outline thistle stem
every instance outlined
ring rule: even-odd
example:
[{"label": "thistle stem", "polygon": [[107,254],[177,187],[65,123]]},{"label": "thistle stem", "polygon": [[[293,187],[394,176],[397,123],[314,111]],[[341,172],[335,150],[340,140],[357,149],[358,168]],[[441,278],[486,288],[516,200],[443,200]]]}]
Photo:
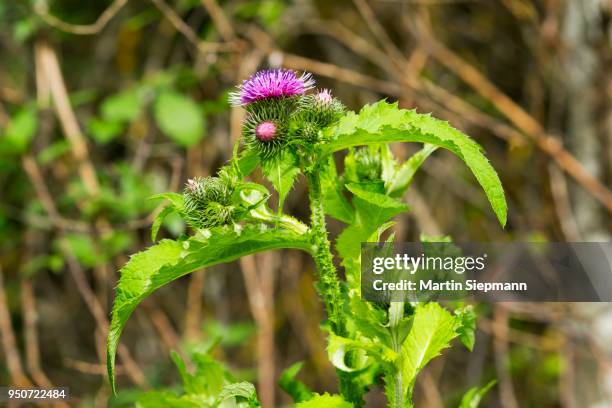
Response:
[{"label": "thistle stem", "polygon": [[[331,252],[331,247],[326,226],[320,178],[318,170],[314,169],[306,174],[308,179],[311,216],[311,230],[313,246],[313,255],[320,279],[320,292],[326,308],[332,332],[339,336],[347,337],[346,317],[343,311],[344,299]],[[350,373],[338,370],[340,385],[340,391],[343,397],[357,407],[363,406],[363,388],[355,382]],[[350,352],[346,360],[350,364],[354,356]]]},{"label": "thistle stem", "polygon": [[327,312],[331,328],[334,334],[342,336],[346,335],[346,323],[345,318],[342,312],[343,299],[339,282],[333,260],[325,219],[325,215],[321,190],[321,182],[317,170],[307,173],[309,188],[309,193],[311,216],[311,222],[312,240],[314,248],[313,255],[318,272],[320,281],[320,290]]}]

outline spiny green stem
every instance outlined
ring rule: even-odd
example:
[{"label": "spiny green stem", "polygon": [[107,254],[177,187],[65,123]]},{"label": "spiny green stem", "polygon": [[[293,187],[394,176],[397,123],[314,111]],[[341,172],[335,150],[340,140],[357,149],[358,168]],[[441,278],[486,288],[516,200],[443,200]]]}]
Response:
[{"label": "spiny green stem", "polygon": [[[321,190],[321,181],[316,168],[313,172],[307,172],[311,213],[311,227],[314,250],[313,254],[320,280],[320,290],[327,312],[332,332],[338,336],[347,336],[346,319],[343,309],[344,300],[340,284],[334,264],[325,221],[325,215]],[[338,370],[340,382],[340,389],[342,396],[356,407],[363,407],[363,389],[353,379],[349,373]],[[346,357],[351,361],[351,355]]]},{"label": "spiny green stem", "polygon": [[342,311],[343,299],[339,281],[336,272],[331,252],[331,246],[327,234],[320,178],[317,171],[308,173],[309,190],[311,215],[311,224],[312,238],[314,249],[314,258],[319,275],[321,292],[326,308],[331,328],[334,333],[341,336],[346,336],[346,320]]}]

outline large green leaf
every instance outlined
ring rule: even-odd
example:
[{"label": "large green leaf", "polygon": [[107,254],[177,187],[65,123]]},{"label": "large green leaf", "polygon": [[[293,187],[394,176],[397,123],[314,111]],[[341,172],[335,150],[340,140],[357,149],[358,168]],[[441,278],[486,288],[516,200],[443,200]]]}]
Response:
[{"label": "large green leaf", "polygon": [[194,238],[184,241],[162,240],[158,244],[132,256],[129,261],[121,270],[121,277],[117,287],[107,345],[107,366],[112,389],[115,391],[115,357],[120,335],[130,315],[143,300],[157,289],[187,274],[205,267],[235,260],[243,256],[271,249],[292,248],[310,251],[310,243],[308,235],[300,235],[284,229],[267,229],[263,226],[249,225],[240,230],[234,230],[229,227],[220,227],[207,232],[207,238],[202,240]]},{"label": "large green leaf", "polygon": [[344,117],[333,127],[326,130],[327,135],[332,141],[322,147],[321,154],[328,154],[355,146],[396,142],[416,142],[425,143],[448,149],[462,159],[470,169],[484,190],[500,223],[505,226],[507,214],[507,206],[502,186],[497,174],[484,155],[480,146],[466,135],[451,126],[447,122],[436,119],[428,115],[420,114],[413,110],[399,109],[397,103],[390,104],[385,101],[381,101],[374,104],[365,106],[358,114],[350,113]]},{"label": "large green leaf", "polygon": [[449,346],[451,340],[458,335],[457,330],[459,324],[457,318],[437,303],[428,303],[417,307],[410,332],[403,344],[399,361],[400,368],[403,380],[404,393],[410,398],[413,386],[417,375],[431,359],[439,355],[441,351]]},{"label": "large green leaf", "polygon": [[166,91],[160,95],[156,101],[154,108],[154,115],[158,125],[165,134],[177,143],[183,146],[189,147],[197,143],[205,135],[205,118],[198,106],[192,99],[178,93],[171,91]]}]

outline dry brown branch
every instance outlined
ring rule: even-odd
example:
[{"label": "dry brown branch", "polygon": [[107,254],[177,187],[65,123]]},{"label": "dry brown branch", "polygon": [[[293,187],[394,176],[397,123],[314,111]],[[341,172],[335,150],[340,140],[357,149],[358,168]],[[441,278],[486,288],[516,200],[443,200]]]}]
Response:
[{"label": "dry brown branch", "polygon": [[282,53],[283,65],[288,68],[299,70],[307,69],[316,74],[336,79],[341,81],[361,88],[370,89],[383,94],[397,96],[401,96],[401,89],[394,83],[369,76],[356,71],[337,66],[337,65],[316,60],[288,53]]},{"label": "dry brown branch", "polygon": [[577,242],[581,240],[581,237],[579,229],[571,207],[567,183],[563,173],[555,166],[549,165],[548,167],[550,178],[551,192],[554,198],[553,203],[558,219],[566,241],[571,242]]},{"label": "dry brown branch", "polygon": [[185,319],[185,328],[184,335],[187,340],[197,340],[201,338],[202,330],[202,297],[206,273],[202,270],[191,274],[187,295]]},{"label": "dry brown branch", "polygon": [[73,34],[82,35],[93,35],[99,33],[118,12],[127,4],[128,0],[114,0],[100,15],[96,21],[92,24],[80,25],[68,23],[49,13],[47,1],[39,1],[34,3],[34,11],[49,25],[62,31]]},{"label": "dry brown branch", "polygon": [[424,48],[441,64],[445,66],[486,99],[492,102],[499,111],[503,114],[519,129],[527,136],[534,140],[537,146],[551,156],[559,166],[571,176],[606,208],[612,213],[612,192],[598,180],[590,174],[578,160],[562,146],[561,142],[555,137],[546,133],[542,126],[530,115],[526,111],[500,90],[475,68],[434,38],[432,33],[421,24],[417,24],[419,29],[415,31]]},{"label": "dry brown branch", "polygon": [[45,387],[51,387],[51,383],[40,367],[40,358],[38,336],[36,327],[38,318],[37,314],[34,294],[31,280],[27,278],[22,278],[20,287],[21,299],[21,304],[23,312],[24,329],[26,364],[32,378],[36,382],[38,386]]},{"label": "dry brown branch", "polygon": [[171,350],[179,348],[180,340],[176,333],[176,331],[172,325],[168,317],[152,299],[150,299],[142,303],[143,308],[146,310],[149,317],[168,352]]},{"label": "dry brown branch", "polygon": [[25,374],[19,354],[11,321],[6,293],[4,286],[4,281],[2,268],[0,265],[0,335],[2,343],[2,348],[8,372],[14,385],[21,387],[31,387],[32,384]]},{"label": "dry brown branch", "polygon": [[368,2],[364,0],[353,0],[353,2],[370,29],[384,49],[387,54],[399,70],[406,59],[402,53],[392,41],[376,17]]},{"label": "dry brown branch", "polygon": [[508,314],[506,310],[496,306],[494,313],[494,319],[495,323],[493,332],[494,338],[493,342],[495,355],[495,364],[500,392],[500,403],[503,408],[519,408],[511,376],[509,372],[508,363],[509,356],[508,351]]},{"label": "dry brown branch", "polygon": [[179,32],[202,53],[210,53],[232,51],[236,49],[236,44],[232,42],[224,43],[219,43],[202,41],[198,36],[185,21],[183,21],[179,15],[167,4],[162,0],[151,0],[153,3],[162,13],[175,28]]},{"label": "dry brown branch", "polygon": [[202,4],[207,11],[211,17],[215,26],[225,41],[229,42],[235,39],[236,35],[235,31],[232,25],[225,14],[223,10],[219,5],[216,0],[201,0]]},{"label": "dry brown branch", "polygon": [[78,163],[78,170],[88,194],[95,196],[99,194],[100,188],[94,167],[89,157],[87,145],[79,126],[75,113],[71,106],[68,94],[57,57],[54,50],[43,40],[39,40],[36,44],[36,52],[37,62],[46,74],[47,81],[56,112],[61,124],[65,136],[70,143],[72,151]]},{"label": "dry brown branch", "polygon": [[429,369],[425,369],[423,373],[419,375],[419,379],[418,382],[422,389],[425,396],[426,402],[426,406],[432,408],[443,408],[444,406],[442,398],[438,388],[437,381],[433,377]]},{"label": "dry brown branch", "polygon": [[[274,302],[273,297],[274,275],[274,253],[265,253],[258,257],[254,255],[241,258],[240,263],[250,307],[254,318],[258,326],[257,341],[257,348],[258,394],[264,407],[274,407],[275,378],[274,331]],[[259,262],[259,268],[256,262],[256,258]]]},{"label": "dry brown branch", "polygon": [[[41,388],[53,388],[54,386],[41,367],[37,326],[37,322],[38,318],[36,308],[36,300],[33,289],[31,280],[24,277],[21,281],[21,295],[24,326],[24,330],[26,362],[26,366],[31,377],[37,386]],[[50,405],[56,408],[67,408],[70,406],[64,402],[58,401]]]}]

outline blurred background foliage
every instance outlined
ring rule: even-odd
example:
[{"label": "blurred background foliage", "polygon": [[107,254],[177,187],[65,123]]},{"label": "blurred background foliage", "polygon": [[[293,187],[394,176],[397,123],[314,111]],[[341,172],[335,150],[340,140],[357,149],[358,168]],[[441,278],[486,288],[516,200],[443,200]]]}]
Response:
[{"label": "blurred background foliage", "polygon": [[[466,168],[442,151],[429,160],[407,195],[412,211],[395,226],[399,240],[417,240],[420,234],[451,235],[457,241],[549,240],[553,241],[610,240],[612,228],[612,5],[604,0],[360,0],[346,1],[294,0],[226,1],[216,0],[0,0],[0,334],[0,384],[70,387],[73,406],[106,406],[110,397],[106,378],[104,346],[108,314],[118,270],[130,254],[151,244],[149,230],[159,203],[147,199],[158,192],[179,191],[188,177],[209,175],[229,159],[243,113],[227,104],[227,90],[259,68],[280,66],[314,72],[320,86],[331,88],[352,110],[383,97],[448,120],[482,144],[505,185],[510,209],[508,227],[502,231]],[[306,361],[298,377],[319,392],[336,388],[319,326],[324,314],[313,289],[313,265],[298,253],[284,252],[257,256],[197,273],[161,290],[143,305],[125,331],[118,370],[121,393],[110,406],[130,406],[148,389],[188,389],[190,382],[172,363],[184,360],[188,370],[213,364],[226,375],[255,382],[264,406],[281,406],[290,400],[275,383],[283,370],[300,360]],[[475,352],[468,354],[458,348],[435,361],[418,380],[417,407],[455,406],[466,388],[498,379],[484,405],[505,407],[608,406],[612,403],[611,359],[612,314],[609,305],[533,304],[481,305]],[[306,217],[304,183],[298,183],[286,204],[294,216]],[[189,231],[178,217],[167,217],[161,233],[173,238]],[[369,397],[368,406],[382,406],[382,393],[375,389]],[[415,146],[397,145],[396,154],[406,158]]]}]

